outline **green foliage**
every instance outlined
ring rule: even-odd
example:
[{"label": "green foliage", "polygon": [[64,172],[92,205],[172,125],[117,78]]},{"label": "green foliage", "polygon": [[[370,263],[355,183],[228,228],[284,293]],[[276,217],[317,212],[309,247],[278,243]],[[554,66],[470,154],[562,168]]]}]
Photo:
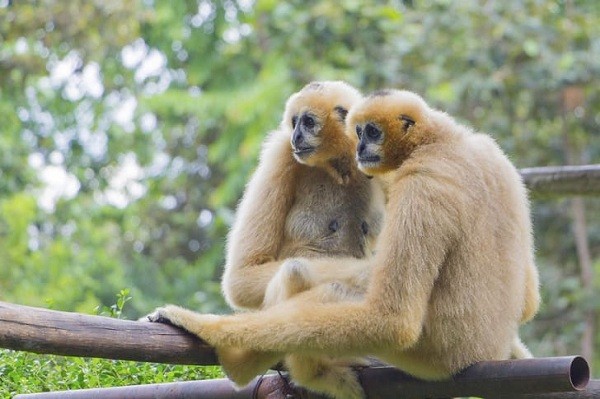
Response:
[{"label": "green foliage", "polygon": [[103,306],[98,306],[94,309],[96,314],[100,315],[119,319],[122,317],[123,309],[126,303],[130,301],[133,297],[129,296],[130,290],[128,289],[122,289],[116,296],[118,301],[114,304],[109,307]]},{"label": "green foliage", "polygon": [[187,366],[158,364],[71,357],[62,357],[0,350],[0,398],[8,399],[17,394],[21,394],[91,388],[113,387],[153,383],[159,383],[220,378],[224,376],[219,366]]}]

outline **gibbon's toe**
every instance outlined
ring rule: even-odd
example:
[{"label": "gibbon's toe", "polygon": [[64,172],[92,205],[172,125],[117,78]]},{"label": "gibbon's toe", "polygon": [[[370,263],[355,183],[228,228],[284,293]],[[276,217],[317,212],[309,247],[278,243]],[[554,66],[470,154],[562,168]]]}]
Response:
[{"label": "gibbon's toe", "polygon": [[164,308],[157,308],[155,311],[138,320],[143,321],[150,322],[174,325],[174,324],[166,314],[166,309]]}]

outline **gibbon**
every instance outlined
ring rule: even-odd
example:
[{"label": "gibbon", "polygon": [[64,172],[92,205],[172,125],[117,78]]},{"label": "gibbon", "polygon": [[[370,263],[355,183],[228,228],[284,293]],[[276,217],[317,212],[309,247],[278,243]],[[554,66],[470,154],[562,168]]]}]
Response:
[{"label": "gibbon", "polygon": [[[518,334],[519,324],[535,315],[539,301],[528,200],[520,175],[493,139],[459,124],[447,114],[430,108],[420,96],[406,91],[387,90],[367,97],[349,112],[347,126],[360,138],[356,154],[360,169],[368,175],[383,175],[389,183],[384,225],[378,239],[374,256],[368,259],[296,259],[296,263],[341,268],[341,264],[368,263],[374,269],[363,300],[321,303],[313,301],[314,288],[268,309],[252,313],[224,316],[197,313],[171,305],[158,309],[148,318],[152,321],[166,321],[183,328],[218,348],[233,347],[254,351],[347,357],[371,355],[416,377],[433,380],[445,379],[477,361],[508,358]],[[333,396],[337,398],[361,398],[365,393],[347,392],[339,385]]]},{"label": "gibbon", "polygon": [[[368,268],[356,270],[341,266],[335,270],[328,266],[320,271],[285,259],[292,257],[338,256],[363,257],[372,254],[375,239],[381,228],[385,197],[379,185],[358,171],[354,153],[358,141],[355,135],[346,136],[345,119],[348,109],[362,97],[357,90],[342,82],[313,82],[288,99],[280,128],[269,135],[262,151],[258,168],[247,186],[228,240],[227,259],[222,285],[224,294],[229,304],[235,308],[255,309],[259,307],[265,309],[310,288],[329,282],[313,292],[314,300],[321,303],[356,298],[365,293],[370,273]],[[261,370],[278,362],[286,354],[275,353],[261,354],[234,348],[217,349],[219,360],[229,377],[240,386],[246,384]],[[289,355],[284,360],[292,376],[299,370],[320,370],[319,383],[328,384],[330,380],[338,381],[346,374],[353,376],[349,364],[363,363],[360,359],[332,360],[323,356]]]},{"label": "gibbon", "polygon": [[[257,309],[264,306],[266,288],[286,258],[292,257],[341,256],[361,258],[372,252],[375,239],[381,229],[384,206],[383,192],[377,184],[359,172],[354,156],[357,138],[345,135],[345,120],[348,109],[361,98],[360,92],[341,81],[312,82],[288,99],[279,129],[270,133],[264,144],[257,169],[248,184],[237,210],[236,218],[228,237],[225,270],[222,281],[222,290],[229,305],[237,309]],[[288,284],[272,282],[267,302],[276,303],[308,287],[309,272],[298,277],[298,268],[283,268],[275,280],[288,280]],[[342,274],[348,275],[352,285],[359,276],[362,285],[367,286],[362,271],[327,269],[311,273],[324,281],[343,280]]]}]

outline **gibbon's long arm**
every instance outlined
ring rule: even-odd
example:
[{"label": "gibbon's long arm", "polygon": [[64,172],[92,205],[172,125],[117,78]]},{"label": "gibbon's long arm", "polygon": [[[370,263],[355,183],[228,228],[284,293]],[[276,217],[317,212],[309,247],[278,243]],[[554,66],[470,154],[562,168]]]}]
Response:
[{"label": "gibbon's long arm", "polygon": [[304,299],[312,294],[310,290],[290,300],[263,311],[227,316],[203,315],[173,306],[158,309],[149,319],[157,321],[168,321],[189,331],[217,347],[234,347],[266,352],[307,353],[338,355],[361,355],[376,354],[388,350],[401,350],[415,343],[421,332],[429,298],[440,268],[447,254],[458,224],[454,210],[444,207],[447,183],[437,183],[431,178],[417,175],[405,177],[392,193],[385,224],[374,261],[374,275],[365,301],[320,304]]},{"label": "gibbon's long arm", "polygon": [[238,209],[235,222],[228,239],[226,262],[223,280],[223,292],[230,305],[234,307],[255,309],[261,306],[267,284],[281,263],[276,259],[284,239],[284,231],[286,219],[294,200],[294,181],[298,163],[293,159],[288,134],[280,129],[271,133],[263,149],[258,166],[247,187]]}]

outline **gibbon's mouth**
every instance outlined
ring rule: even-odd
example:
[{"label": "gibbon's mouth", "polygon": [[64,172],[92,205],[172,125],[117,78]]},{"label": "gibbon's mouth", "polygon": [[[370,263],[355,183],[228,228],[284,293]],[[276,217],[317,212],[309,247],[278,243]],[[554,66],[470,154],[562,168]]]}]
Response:
[{"label": "gibbon's mouth", "polygon": [[315,151],[315,147],[294,147],[293,149],[294,155],[301,157],[305,157],[305,156],[309,155]]},{"label": "gibbon's mouth", "polygon": [[358,157],[357,159],[358,163],[365,165],[380,163],[381,157],[377,155],[372,155],[370,156],[366,156]]}]

